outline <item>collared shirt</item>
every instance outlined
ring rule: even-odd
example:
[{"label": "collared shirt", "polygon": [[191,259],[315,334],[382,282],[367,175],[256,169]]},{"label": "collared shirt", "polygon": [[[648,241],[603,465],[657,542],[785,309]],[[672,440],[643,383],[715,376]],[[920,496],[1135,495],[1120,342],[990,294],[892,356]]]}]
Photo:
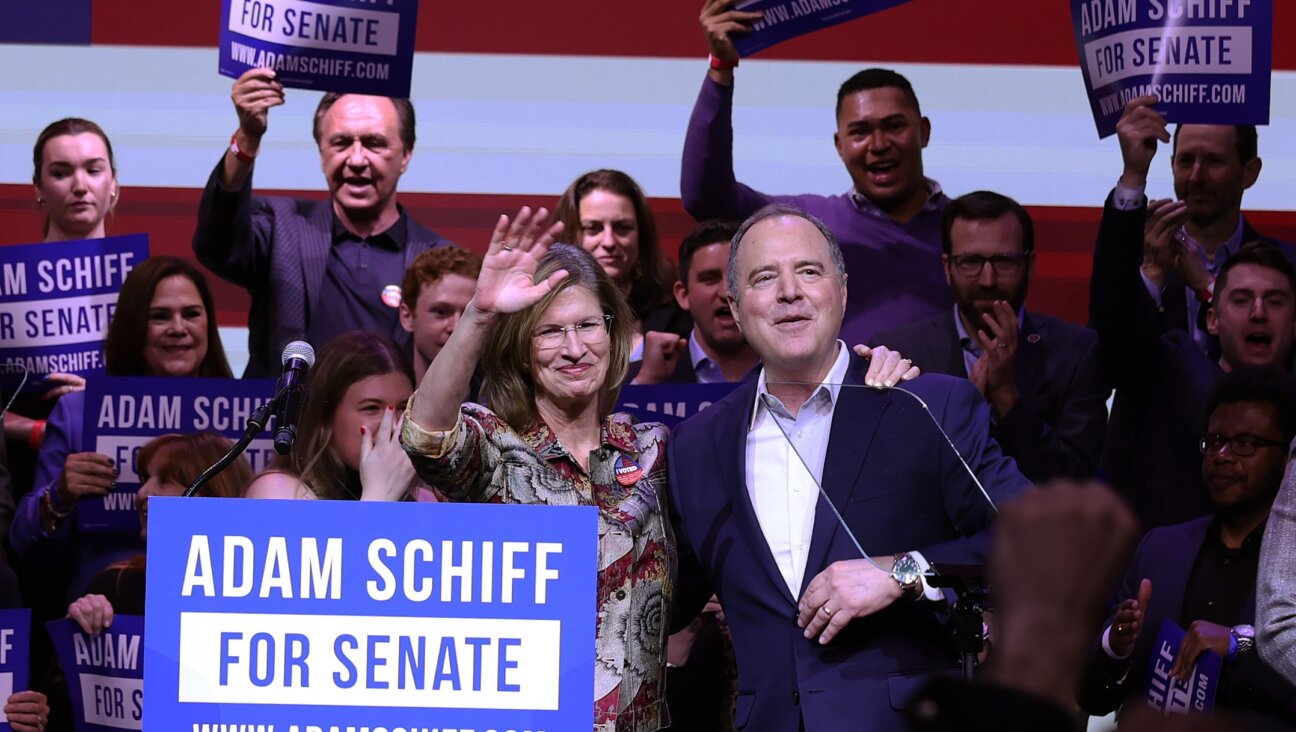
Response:
[{"label": "collared shirt", "polygon": [[1226,547],[1221,538],[1218,518],[1207,531],[1205,540],[1197,556],[1186,586],[1180,619],[1181,626],[1185,628],[1196,619],[1230,627],[1244,622],[1243,611],[1247,598],[1254,597],[1261,543],[1265,526],[1264,522],[1251,532],[1237,549]]},{"label": "collared shirt", "polygon": [[[962,351],[963,359],[967,375],[970,379],[973,368],[981,353],[978,341],[969,334],[964,325],[957,304],[954,309],[954,320],[957,334]],[[1018,310],[1018,332],[1021,332],[1024,322],[1024,307]]]},{"label": "collared shirt", "polygon": [[[889,218],[877,204],[853,187],[848,194],[851,201],[860,211],[884,218]],[[941,195],[943,191],[939,183],[933,179],[924,177],[924,184],[928,193],[922,211],[933,211],[941,208]]]},{"label": "collared shirt", "polygon": [[754,407],[746,443],[746,475],[748,495],[777,566],[793,597],[799,597],[803,583],[824,464],[836,401],[849,365],[849,350],[839,339],[837,357],[822,383],[816,387],[794,417],[782,402],[768,391],[764,368],[759,375]]},{"label": "collared shirt", "polygon": [[401,431],[402,444],[420,476],[431,485],[442,488],[451,500],[495,503],[597,506],[599,514],[593,729],[597,732],[649,732],[660,728],[665,710],[664,683],[668,626],[664,621],[672,594],[673,536],[662,507],[665,503],[667,427],[654,423],[636,423],[630,415],[615,413],[602,419],[600,447],[590,453],[586,471],[542,420],[516,430],[489,409],[474,403],[463,404],[456,424],[450,431],[425,431],[406,414]]},{"label": "collared shirt", "polygon": [[[1198,247],[1202,262],[1212,278],[1217,278],[1223,265],[1241,246],[1244,228],[1244,220],[1240,215],[1237,228],[1230,238],[1217,247],[1213,258],[1206,256],[1204,248]],[[1186,299],[1188,320],[1188,331],[1200,350],[1205,353],[1209,351],[1210,335],[1198,326],[1202,305],[1197,295],[1191,288],[1184,287],[1184,295]],[[1118,183],[1113,194],[1113,203],[1118,210],[1129,211],[1143,207],[1146,203],[1145,189],[1127,187]],[[1159,309],[1163,305],[1163,288],[1152,283],[1140,270],[1140,276],[1148,292]]]},{"label": "collared shirt", "polygon": [[405,271],[405,250],[408,240],[408,218],[403,209],[396,221],[385,231],[363,238],[347,230],[334,212],[333,218],[332,241],[319,296],[314,299],[307,330],[307,340],[318,349],[338,335],[356,329],[375,331],[388,336],[397,330],[399,310],[383,302],[383,289],[389,285],[400,286]]},{"label": "collared shirt", "polygon": [[698,341],[696,327],[690,334],[688,340],[689,355],[694,371],[696,383],[724,383],[728,381],[721,367],[704,352]]}]

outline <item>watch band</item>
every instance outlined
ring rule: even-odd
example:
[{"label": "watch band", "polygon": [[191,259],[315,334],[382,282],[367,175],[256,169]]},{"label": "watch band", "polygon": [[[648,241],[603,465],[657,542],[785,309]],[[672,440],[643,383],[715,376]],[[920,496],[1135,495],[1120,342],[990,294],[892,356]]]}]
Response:
[{"label": "watch band", "polygon": [[1254,633],[1254,627],[1246,624],[1240,624],[1230,628],[1236,647],[1236,654],[1239,658],[1253,652],[1255,646]]}]

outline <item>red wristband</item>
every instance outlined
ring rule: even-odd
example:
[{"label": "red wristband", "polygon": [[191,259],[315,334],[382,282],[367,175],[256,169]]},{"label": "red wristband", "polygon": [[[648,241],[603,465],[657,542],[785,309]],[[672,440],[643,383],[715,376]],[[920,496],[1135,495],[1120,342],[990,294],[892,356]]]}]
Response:
[{"label": "red wristband", "polygon": [[717,70],[731,70],[739,65],[739,58],[731,62],[723,60],[713,54],[709,55],[709,62],[710,68]]},{"label": "red wristband", "polygon": [[29,448],[34,452],[38,452],[42,443],[46,428],[47,420],[35,420],[29,435],[28,444]]},{"label": "red wristband", "polygon": [[231,137],[229,151],[234,154],[237,159],[245,163],[252,164],[256,158],[252,155],[250,155],[239,148],[237,141],[237,130]]}]

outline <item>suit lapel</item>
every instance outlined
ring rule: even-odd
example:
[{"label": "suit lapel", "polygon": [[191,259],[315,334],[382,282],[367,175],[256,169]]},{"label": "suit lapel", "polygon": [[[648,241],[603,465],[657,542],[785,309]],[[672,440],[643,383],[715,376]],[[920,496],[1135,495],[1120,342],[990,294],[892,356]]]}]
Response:
[{"label": "suit lapel", "polygon": [[[852,356],[846,380],[839,392],[835,406],[823,471],[823,491],[816,506],[814,523],[802,589],[826,566],[830,549],[841,529],[837,513],[844,510],[859,480],[874,435],[890,400],[889,394],[861,387],[868,362]],[[865,536],[860,542],[868,542]]]},{"label": "suit lapel", "polygon": [[794,605],[797,599],[792,596],[774,559],[753,507],[747,485],[746,458],[746,443],[756,391],[755,381],[746,384],[735,391],[736,408],[724,410],[718,417],[712,434],[720,471],[720,484],[730,490],[728,498],[733,510],[738,528],[754,551],[756,561],[783,598]]},{"label": "suit lapel", "polygon": [[1020,397],[1024,399],[1035,393],[1039,378],[1043,372],[1043,352],[1046,347],[1046,342],[1050,335],[1047,325],[1040,323],[1027,311],[1023,318],[1023,325],[1018,335],[1018,343],[1014,366],[1014,377]]}]

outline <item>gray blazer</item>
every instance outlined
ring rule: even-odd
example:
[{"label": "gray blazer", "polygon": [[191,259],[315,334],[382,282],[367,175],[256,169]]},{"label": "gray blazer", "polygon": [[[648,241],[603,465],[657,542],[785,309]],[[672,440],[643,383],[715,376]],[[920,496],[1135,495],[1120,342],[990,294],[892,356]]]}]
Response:
[{"label": "gray blazer", "polygon": [[1256,619],[1257,647],[1262,659],[1296,685],[1296,461],[1289,461],[1281,489],[1272,506],[1264,535],[1257,578]]}]

